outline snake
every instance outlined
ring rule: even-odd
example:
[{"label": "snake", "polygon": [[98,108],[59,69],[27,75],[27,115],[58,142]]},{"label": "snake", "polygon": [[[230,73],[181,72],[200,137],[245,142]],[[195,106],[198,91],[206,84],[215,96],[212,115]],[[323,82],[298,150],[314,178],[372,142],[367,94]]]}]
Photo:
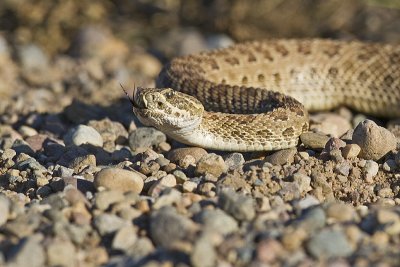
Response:
[{"label": "snake", "polygon": [[354,40],[312,39],[267,39],[236,44],[229,47],[174,58],[163,67],[157,79],[154,88],[135,88],[132,97],[133,111],[141,123],[157,128],[171,138],[188,145],[214,150],[246,152],[251,151],[267,151],[285,149],[299,145],[299,136],[309,130],[309,112],[328,110],[341,106],[345,106],[355,111],[378,117],[391,118],[400,116],[400,45],[368,42]]}]

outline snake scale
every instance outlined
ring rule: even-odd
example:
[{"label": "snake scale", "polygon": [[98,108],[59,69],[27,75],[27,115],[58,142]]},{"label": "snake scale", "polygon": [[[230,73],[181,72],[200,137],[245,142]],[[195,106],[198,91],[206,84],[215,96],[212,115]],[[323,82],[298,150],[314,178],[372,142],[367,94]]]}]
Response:
[{"label": "snake scale", "polygon": [[292,147],[298,144],[300,134],[308,130],[308,111],[328,110],[343,105],[357,111],[380,117],[400,117],[400,45],[318,39],[277,39],[238,44],[227,48],[176,58],[164,67],[156,82],[156,88],[135,88],[132,101],[134,112],[143,124],[158,128],[172,138],[186,144],[217,150],[234,151],[251,151],[276,150]]}]

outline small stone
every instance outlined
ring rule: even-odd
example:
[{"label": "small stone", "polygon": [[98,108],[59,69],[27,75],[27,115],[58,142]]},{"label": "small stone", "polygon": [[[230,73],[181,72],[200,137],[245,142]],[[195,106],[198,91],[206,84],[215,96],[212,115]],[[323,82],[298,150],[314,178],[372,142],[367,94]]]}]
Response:
[{"label": "small stone", "polygon": [[333,203],[328,206],[328,207],[326,211],[328,218],[333,218],[335,221],[340,222],[346,222],[352,221],[356,217],[356,213],[353,206],[342,203]]},{"label": "small stone", "polygon": [[204,155],[198,162],[196,166],[195,172],[200,175],[204,175],[208,173],[213,175],[216,177],[220,177],[221,174],[226,172],[227,171],[227,167],[222,157],[213,153],[209,153],[211,154]]},{"label": "small stone", "polygon": [[45,253],[43,247],[41,244],[43,237],[41,234],[34,234],[34,235],[21,239],[16,246],[13,247],[7,254],[8,262],[8,266],[25,266],[40,267],[45,266],[45,260],[46,262]]},{"label": "small stone", "polygon": [[145,176],[138,172],[115,168],[105,168],[98,172],[95,176],[94,180],[94,184],[96,188],[102,187],[106,188],[110,190],[116,190],[124,192],[133,191],[131,192],[139,193],[142,191],[144,184],[143,178],[144,180]]},{"label": "small stone", "polygon": [[34,134],[36,135],[32,135],[26,138],[26,140],[25,140],[30,147],[34,151],[36,152],[41,150],[43,149],[43,145],[46,140],[46,139],[50,138],[46,135],[40,134]]},{"label": "small stone", "polygon": [[320,232],[312,237],[308,243],[307,246],[308,251],[315,257],[319,259],[328,258],[341,257],[345,257],[350,256],[354,249],[352,248],[345,235],[342,231],[336,230],[325,229]]},{"label": "small stone", "polygon": [[126,226],[119,229],[114,236],[112,243],[112,248],[118,250],[126,251],[134,245],[138,238],[137,233],[134,227],[132,226]]},{"label": "small stone", "polygon": [[190,181],[185,181],[182,186],[184,192],[192,192],[197,189],[198,184],[194,182]]},{"label": "small stone", "polygon": [[210,197],[214,197],[215,195],[215,187],[216,187],[214,183],[206,182],[207,183],[203,183],[199,185],[198,186],[198,191],[203,195]]},{"label": "small stone", "polygon": [[101,210],[107,210],[112,204],[123,201],[125,197],[124,196],[123,192],[114,190],[109,190],[111,191],[106,191],[98,192],[95,197],[95,203],[97,208]]},{"label": "small stone", "polygon": [[400,220],[400,216],[395,212],[387,209],[379,209],[376,214],[376,218],[379,224],[389,224]]},{"label": "small stone", "polygon": [[238,220],[243,221],[248,221],[253,219],[256,215],[255,210],[255,206],[252,198],[235,192],[231,189],[225,189],[220,192],[218,200],[218,204],[220,208]]},{"label": "small stone", "polygon": [[360,146],[356,144],[347,144],[346,146],[341,149],[343,157],[347,159],[354,158],[356,158],[359,154],[361,150]]},{"label": "small stone", "polygon": [[166,188],[175,187],[177,183],[176,182],[176,177],[171,174],[169,174],[155,182],[149,189],[148,191],[148,195],[152,196],[156,196],[160,193],[159,192]]},{"label": "small stone", "polygon": [[166,142],[166,135],[160,131],[156,130],[155,128],[149,127],[141,127],[133,131],[129,136],[129,145],[130,147],[133,151],[139,148],[149,147],[156,146],[163,142]]},{"label": "small stone", "polygon": [[300,135],[301,142],[303,143],[305,147],[313,149],[322,150],[325,146],[329,139],[329,137],[325,135],[317,133],[309,132],[305,132]]},{"label": "small stone", "polygon": [[382,167],[385,171],[389,172],[393,172],[396,171],[397,167],[396,161],[392,159],[387,159],[389,160],[385,161]]},{"label": "small stone", "polygon": [[320,113],[310,116],[310,130],[323,133],[335,137],[339,137],[346,133],[351,127],[351,123],[348,120],[341,116],[333,113]]},{"label": "small stone", "polygon": [[92,127],[84,125],[80,125],[68,131],[66,135],[64,137],[64,141],[67,146],[76,145],[74,146],[79,146],[85,144],[89,144],[95,146],[102,147],[103,145],[103,140],[100,134]]},{"label": "small stone", "polygon": [[74,246],[70,241],[66,240],[57,239],[53,239],[51,243],[47,245],[47,264],[50,266],[75,266],[78,264],[77,259],[78,259],[77,252]]},{"label": "small stone", "polygon": [[297,209],[304,210],[308,209],[309,208],[320,204],[320,201],[319,203],[318,199],[311,195],[306,195],[306,197],[298,201],[297,201],[295,205]]},{"label": "small stone", "polygon": [[185,173],[180,170],[175,170],[174,172],[173,170],[173,175],[174,175],[177,181],[177,183],[181,184],[185,183],[188,179]]},{"label": "small stone", "polygon": [[307,160],[310,158],[310,154],[309,153],[304,151],[301,151],[297,153],[299,154],[299,155],[302,159]]},{"label": "small stone", "polygon": [[229,170],[239,169],[245,162],[243,155],[240,153],[230,153],[232,154],[228,154],[224,159],[225,159],[225,163]]},{"label": "small stone", "polygon": [[290,149],[286,149],[280,150],[266,157],[266,161],[274,165],[279,165],[290,164],[294,162],[294,157],[297,152],[297,149],[295,148],[288,148]]},{"label": "small stone", "polygon": [[71,160],[67,165],[67,168],[72,169],[73,169],[75,173],[78,173],[89,166],[96,166],[96,159],[95,155],[91,154],[87,154],[83,155],[78,155]]},{"label": "small stone", "polygon": [[178,161],[178,164],[181,168],[186,169],[190,166],[191,166],[195,165],[196,161],[196,159],[191,155],[186,155]]},{"label": "small stone", "polygon": [[369,160],[379,160],[389,152],[392,150],[396,149],[397,142],[395,136],[391,132],[384,128],[379,126],[374,122],[370,120],[365,120],[357,125],[354,131],[353,136],[353,142],[359,145],[361,150],[359,157]]},{"label": "small stone", "polygon": [[1,194],[0,195],[0,226],[2,226],[8,220],[10,209],[11,204],[10,201],[5,195]]},{"label": "small stone", "polygon": [[207,151],[205,149],[197,147],[190,147],[186,148],[179,148],[171,150],[168,154],[167,158],[172,162],[177,163],[187,155],[191,155],[195,159],[195,163],[197,163],[200,159],[202,157],[207,154]]},{"label": "small stone", "polygon": [[346,177],[349,175],[352,168],[351,164],[349,162],[345,161],[344,162],[338,163],[335,167],[334,172],[335,170],[335,173],[342,175]]},{"label": "small stone", "polygon": [[307,233],[312,233],[320,229],[325,225],[326,221],[326,217],[325,213],[322,208],[318,207],[314,207],[304,210],[304,211],[299,219],[298,224],[299,224],[299,228],[303,228]]},{"label": "small stone", "polygon": [[273,239],[268,239],[266,240],[262,240],[258,245],[256,251],[257,259],[261,262],[265,264],[269,264],[275,262],[283,252],[284,251],[281,243]]},{"label": "small stone", "polygon": [[383,188],[378,191],[378,196],[382,197],[383,198],[390,198],[394,197],[394,194],[391,188],[387,187]]},{"label": "small stone", "polygon": [[150,220],[150,235],[152,239],[155,244],[166,248],[170,248],[174,246],[175,243],[189,238],[194,233],[195,227],[193,222],[187,218],[179,214],[172,208],[163,208],[158,211],[152,213]]},{"label": "small stone", "polygon": [[190,256],[191,262],[192,263],[194,267],[211,267],[216,266],[217,254],[215,250],[211,240],[205,236],[203,236],[196,240],[196,241],[194,245],[193,250]]},{"label": "small stone", "polygon": [[308,176],[304,174],[299,173],[295,173],[294,175],[293,173],[293,178],[294,182],[298,184],[300,192],[301,193],[305,193],[311,190],[312,190],[311,185],[311,177]]},{"label": "small stone", "polygon": [[296,199],[300,198],[301,193],[298,184],[293,182],[283,182],[281,183],[282,189],[278,192],[282,199],[287,202]]},{"label": "small stone", "polygon": [[180,202],[182,198],[182,193],[177,190],[173,188],[165,188],[162,192],[162,194],[157,198],[152,206],[153,209],[155,210],[160,209],[165,206],[171,206]]},{"label": "small stone", "polygon": [[94,218],[94,224],[98,231],[99,231],[100,235],[103,235],[115,232],[125,226],[129,225],[130,223],[117,216],[112,214],[105,213],[99,215]]},{"label": "small stone", "polygon": [[92,120],[88,122],[88,126],[92,127],[102,136],[104,147],[107,151],[111,151],[115,150],[115,144],[124,144],[128,137],[128,133],[124,127],[120,122],[112,121],[108,118],[100,120],[96,121],[97,120]]},{"label": "small stone", "polygon": [[213,210],[203,210],[200,214],[196,216],[196,221],[197,221],[203,224],[205,229],[209,231],[215,231],[222,235],[227,235],[236,232],[238,229],[238,223],[234,218],[227,214],[223,211],[219,209]]},{"label": "small stone", "polygon": [[379,164],[372,160],[367,160],[363,169],[365,175],[365,179],[368,181],[372,181],[372,177],[373,179],[377,174],[379,170]]}]

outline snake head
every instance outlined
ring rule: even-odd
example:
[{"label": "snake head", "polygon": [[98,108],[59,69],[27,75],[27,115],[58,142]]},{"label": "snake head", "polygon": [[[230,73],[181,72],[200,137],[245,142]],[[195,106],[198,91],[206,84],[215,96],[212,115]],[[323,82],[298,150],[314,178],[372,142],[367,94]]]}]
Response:
[{"label": "snake head", "polygon": [[204,108],[200,101],[193,97],[176,91],[170,88],[137,88],[133,95],[133,111],[140,121],[145,125],[154,127],[166,133],[177,132],[183,133],[191,130],[200,124],[204,110]]}]

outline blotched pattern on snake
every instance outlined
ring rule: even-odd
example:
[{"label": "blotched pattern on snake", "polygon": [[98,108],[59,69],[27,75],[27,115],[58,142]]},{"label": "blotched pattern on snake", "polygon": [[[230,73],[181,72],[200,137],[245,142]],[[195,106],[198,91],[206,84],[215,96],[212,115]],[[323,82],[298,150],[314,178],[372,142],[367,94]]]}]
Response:
[{"label": "blotched pattern on snake", "polygon": [[400,117],[400,45],[380,44],[355,41],[340,41],[319,39],[258,41],[240,44],[227,48],[174,59],[163,68],[157,80],[156,88],[137,88],[133,95],[134,112],[142,123],[158,128],[169,136],[183,143],[210,149],[232,151],[252,151],[275,150],[297,146],[300,133],[308,130],[308,111],[328,110],[343,104],[357,111],[381,117]]}]

